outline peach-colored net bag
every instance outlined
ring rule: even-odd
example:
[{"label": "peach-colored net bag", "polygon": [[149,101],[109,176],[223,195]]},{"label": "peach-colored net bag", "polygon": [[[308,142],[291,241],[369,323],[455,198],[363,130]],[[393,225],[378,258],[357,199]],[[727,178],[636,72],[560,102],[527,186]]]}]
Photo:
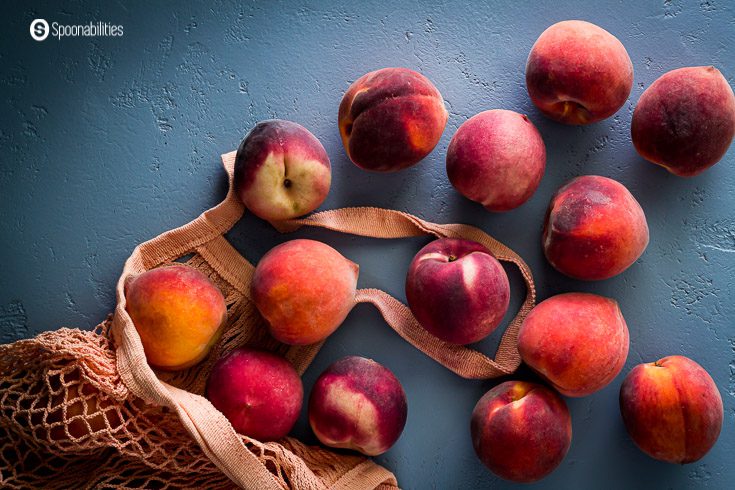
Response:
[{"label": "peach-colored net bag", "polygon": [[[394,474],[367,458],[306,445],[291,437],[265,443],[237,434],[224,416],[202,396],[209,371],[216,359],[238,346],[248,345],[283,354],[302,374],[322,345],[296,346],[283,345],[269,336],[265,324],[249,298],[249,284],[254,268],[222,236],[240,219],[245,210],[233,191],[234,152],[222,156],[231,187],[224,201],[186,225],[163,234],[137,247],[126,263],[117,286],[117,304],[114,314],[92,331],[61,329],[0,347],[0,485],[9,488],[221,488],[238,486],[251,489],[380,489],[398,488]],[[317,213],[306,218],[273,224],[283,232],[307,225],[370,237],[397,238],[425,235],[463,237],[481,242],[501,260],[516,264],[528,287],[522,308],[504,332],[494,360],[473,349],[448,344],[430,335],[418,325],[407,306],[378,289],[358,290],[355,301],[374,303],[390,326],[406,340],[463,378],[492,378],[513,373],[521,362],[517,347],[518,327],[535,303],[535,291],[530,270],[517,254],[476,228],[464,225],[429,223],[406,213],[376,208],[348,208]],[[127,277],[169,263],[193,253],[187,262],[209,276],[224,293],[228,307],[228,321],[221,339],[206,360],[196,366],[176,373],[153,371],[146,362],[143,347],[125,307],[124,284]]]}]

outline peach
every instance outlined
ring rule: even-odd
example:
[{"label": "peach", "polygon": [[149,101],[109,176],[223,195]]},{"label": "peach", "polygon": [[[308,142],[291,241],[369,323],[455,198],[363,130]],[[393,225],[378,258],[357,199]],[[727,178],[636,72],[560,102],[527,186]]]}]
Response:
[{"label": "peach", "polygon": [[273,337],[284,343],[295,345],[305,345],[321,341],[338,328],[354,305],[359,267],[328,245],[314,240],[298,239],[286,242],[271,249],[259,262],[254,272],[251,285],[251,296],[258,310],[267,321]]},{"label": "peach", "polygon": [[629,348],[629,332],[617,302],[611,299],[588,293],[566,293],[551,297],[540,303],[531,311],[522,324],[519,331],[518,346],[523,361],[564,395],[572,397],[586,396],[603,388],[617,376],[626,361]]},{"label": "peach", "polygon": [[[56,424],[48,430],[50,439],[56,441],[73,440],[83,438],[101,431],[114,431],[122,425],[121,412],[116,408],[114,400],[101,395],[100,391],[89,383],[68,384],[63,388],[54,386],[56,382],[50,381],[51,389],[59,389],[51,397],[47,416],[45,422],[49,424]],[[71,376],[67,375],[63,379],[69,383]],[[78,374],[74,373],[74,379],[78,379]],[[64,413],[63,404],[67,406]]]},{"label": "peach", "polygon": [[269,120],[258,123],[241,143],[236,156],[234,181],[237,194],[248,209],[260,218],[270,221],[284,220],[297,217],[308,213],[320,206],[329,192],[331,181],[331,165],[325,149],[316,137],[304,127],[294,122],[282,120]]},{"label": "peach", "polygon": [[508,308],[510,295],[509,281],[504,269],[488,249],[475,241],[453,238],[444,238],[433,241],[421,249],[411,262],[406,281],[406,295],[410,309],[420,324],[428,331],[440,339],[457,344],[468,344],[485,338],[497,328]]},{"label": "peach", "polygon": [[631,370],[621,386],[620,397],[621,414],[628,433],[639,448],[653,458],[672,463],[689,463],[699,460],[713,447],[719,436],[723,421],[723,402],[717,387],[710,375],[698,364],[685,356],[669,356],[652,363],[640,364]]},{"label": "peach", "polygon": [[473,446],[478,457],[493,473],[507,480],[527,483],[542,479],[558,467],[569,450],[572,434],[571,418],[565,402],[555,393],[542,385],[519,381],[505,381],[487,392],[476,404],[471,417],[471,433]]},{"label": "peach", "polygon": [[553,267],[562,273],[573,278],[585,280],[600,280],[609,278],[621,273],[634,263],[643,253],[649,241],[649,231],[645,215],[640,205],[628,190],[617,181],[601,176],[583,176],[574,179],[558,190],[551,200],[546,215],[542,239],[545,256]]},{"label": "peach", "polygon": [[438,142],[445,127],[448,116],[441,94],[425,76],[407,68],[384,68],[364,75],[356,80],[345,93],[339,107],[338,122],[344,147],[349,157],[358,167],[368,170],[383,172],[393,172],[415,165],[432,151]]},{"label": "peach", "polygon": [[177,370],[192,366],[204,358],[219,338],[227,316],[226,304],[221,292],[203,273],[182,263],[150,270],[134,277],[126,283],[125,292],[128,312],[140,337],[148,363],[152,366],[167,370]]},{"label": "peach", "polygon": [[526,65],[526,84],[530,98],[540,111],[550,118],[562,123],[577,125],[588,124],[610,117],[622,107],[631,92],[633,80],[633,65],[623,44],[609,32],[594,24],[578,20],[569,20],[554,24],[543,32],[532,47]]},{"label": "peach", "polygon": [[687,177],[697,175],[722,160],[735,135],[735,96],[728,82],[714,66],[682,68],[670,71],[659,78],[641,95],[634,111],[631,126],[631,135],[635,148],[643,158],[666,169],[673,174]]},{"label": "peach", "polygon": [[285,359],[275,354],[248,348],[240,348],[233,351],[215,363],[208,379],[206,389],[206,396],[214,406],[224,414],[237,432],[261,441],[276,440],[286,436],[298,419],[303,401],[303,389],[301,379],[292,365]]},{"label": "peach", "polygon": [[400,437],[407,419],[407,403],[404,391],[399,381],[389,369],[372,360],[357,356],[349,356],[335,362],[322,373],[315,383],[309,399],[308,416],[311,427],[318,439],[324,444],[331,447],[352,449],[369,456],[375,456],[386,452]]},{"label": "peach", "polygon": [[527,116],[509,110],[490,110],[475,115],[461,125],[451,140],[447,151],[446,166],[448,177],[452,185],[464,196],[483,205],[489,211],[505,211],[516,208],[528,200],[536,190],[544,173],[546,158],[545,146],[541,135]]}]

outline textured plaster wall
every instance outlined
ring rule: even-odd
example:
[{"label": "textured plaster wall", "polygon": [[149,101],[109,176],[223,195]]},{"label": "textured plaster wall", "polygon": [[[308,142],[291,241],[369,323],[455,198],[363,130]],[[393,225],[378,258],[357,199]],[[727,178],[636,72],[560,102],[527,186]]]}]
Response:
[{"label": "textured plaster wall", "polygon": [[[321,139],[333,162],[333,185],[324,209],[354,204],[398,208],[438,222],[463,222],[477,225],[520,252],[533,269],[541,299],[560,292],[582,290],[617,298],[631,330],[631,352],[624,373],[637,363],[682,353],[700,362],[714,377],[725,401],[725,422],[719,443],[703,461],[683,467],[653,461],[637,450],[624,432],[616,403],[622,375],[605,390],[583,399],[569,399],[574,431],[572,449],[560,468],[536,488],[731,488],[735,479],[735,324],[735,149],[706,174],[685,181],[638,158],[629,140],[630,117],[638,96],[663,72],[680,66],[715,64],[733,85],[735,74],[735,9],[731,1],[668,1],[440,2],[325,2],[300,0],[291,2],[179,2],[166,7],[144,2],[5,2],[0,21],[0,342],[7,342],[60,326],[93,327],[114,307],[113,287],[124,260],[137,243],[190,220],[223,198],[226,185],[217,155],[233,149],[258,120],[276,117],[300,121]],[[394,370],[409,394],[409,420],[399,444],[378,460],[396,473],[403,488],[511,488],[484,469],[474,456],[469,437],[469,415],[479,396],[496,383],[461,380],[394,335],[371,306],[359,305],[324,348],[305,377],[307,393],[317,374],[337,358],[351,353],[372,357]],[[337,103],[350,82],[367,71],[386,66],[407,66],[426,74],[442,92],[451,117],[438,148],[417,167],[392,175],[367,174],[350,164],[341,148],[336,122]],[[551,23],[570,18],[587,19],[611,31],[626,45],[636,70],[632,97],[614,117],[589,127],[566,127],[544,119],[529,101],[524,84],[524,61],[536,37]],[[551,194],[569,178],[582,174],[603,174],[623,182],[642,204],[651,230],[651,243],[642,258],[624,274],[603,282],[583,283],[563,277],[546,264],[539,245],[543,214]],[[528,114],[546,139],[548,154],[547,172],[535,196],[523,207],[504,214],[490,214],[457,194],[448,183],[443,165],[447,144],[457,127],[476,112],[503,107]],[[340,236],[327,232],[303,231],[297,235],[324,239],[361,265],[360,287],[380,287],[403,300],[403,282],[410,258],[426,240],[382,241]],[[27,28],[36,16],[63,23],[106,21],[124,26],[124,38],[32,41]],[[251,262],[285,239],[262,221],[247,215],[228,236]],[[511,271],[515,308],[521,302],[522,288],[519,275]],[[303,417],[295,432],[314,442]],[[480,346],[490,352],[500,336],[495,335]]]}]

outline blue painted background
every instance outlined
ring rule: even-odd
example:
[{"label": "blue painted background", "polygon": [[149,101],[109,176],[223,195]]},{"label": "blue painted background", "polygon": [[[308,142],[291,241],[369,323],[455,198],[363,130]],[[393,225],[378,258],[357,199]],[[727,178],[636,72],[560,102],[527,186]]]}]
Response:
[{"label": "blue painted background", "polygon": [[[4,2],[0,31],[0,342],[7,342],[60,326],[93,327],[114,307],[113,287],[125,259],[137,243],[190,220],[223,198],[226,186],[218,155],[233,149],[258,120],[277,117],[305,124],[323,143],[333,163],[333,186],[323,208],[372,204],[407,211],[433,221],[469,223],[480,227],[521,253],[534,271],[540,299],[565,291],[589,291],[618,299],[630,329],[632,349],[622,375],[602,391],[582,399],[569,399],[574,433],[571,450],[559,470],[533,488],[733,488],[735,446],[735,292],[735,149],[704,175],[684,181],[640,159],[629,140],[629,124],[634,105],[643,90],[665,71],[683,66],[715,64],[732,84],[735,73],[735,15],[732,1],[589,2],[582,0],[523,2],[324,2],[301,0],[290,2],[201,2],[178,2],[175,7],[151,7],[149,2],[70,2],[62,7],[53,2]],[[395,371],[409,397],[409,419],[401,441],[378,461],[394,471],[405,489],[511,487],[488,472],[474,456],[469,435],[469,417],[475,402],[496,383],[461,380],[400,339],[370,306],[360,305],[327,343],[304,378],[307,392],[320,371],[342,355],[357,354],[374,358]],[[348,161],[339,141],[336,117],[339,100],[350,83],[365,72],[387,66],[406,66],[426,74],[442,92],[451,116],[440,144],[420,165],[401,173],[380,175],[363,172]],[[588,127],[568,127],[546,120],[531,104],[524,85],[524,64],[532,43],[549,24],[571,18],[585,19],[606,28],[625,44],[635,67],[635,83],[629,100],[614,117]],[[580,173],[606,175],[625,183],[643,206],[651,229],[651,244],[638,262],[621,276],[602,282],[584,283],[565,278],[545,263],[539,242],[544,210],[555,189]],[[636,449],[624,431],[616,401],[622,377],[636,364],[682,353],[701,363],[715,378],[725,403],[725,424],[718,444],[702,461],[682,467],[653,461]],[[458,126],[475,112],[502,107],[529,114],[547,142],[547,171],[535,196],[520,209],[493,215],[455,193],[445,176],[444,159],[448,142]],[[411,257],[427,240],[379,241],[305,230],[296,234],[324,240],[361,265],[360,287],[379,287],[404,300],[403,281]],[[105,21],[125,26],[123,38],[32,41],[29,22],[37,16],[62,23]],[[256,261],[272,246],[295,236],[280,235],[264,222],[247,215],[228,236],[249,260]],[[521,278],[511,271],[516,308],[523,294]],[[311,442],[315,441],[302,417],[295,433]],[[480,345],[491,352],[499,335]]]}]

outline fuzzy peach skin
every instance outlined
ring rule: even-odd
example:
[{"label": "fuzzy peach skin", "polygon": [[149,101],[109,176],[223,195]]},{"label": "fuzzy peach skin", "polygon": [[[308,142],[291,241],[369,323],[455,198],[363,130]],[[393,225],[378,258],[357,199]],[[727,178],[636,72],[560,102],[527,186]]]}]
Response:
[{"label": "fuzzy peach skin", "polygon": [[343,144],[348,156],[358,167],[368,170],[383,172],[393,172],[415,165],[432,151],[438,142],[445,127],[448,116],[441,94],[425,76],[407,68],[384,68],[364,75],[356,80],[345,93],[339,107],[338,122]]},{"label": "fuzzy peach skin", "polygon": [[536,190],[544,173],[546,160],[546,152],[543,140],[539,132],[527,116],[508,110],[490,110],[478,114],[463,123],[452,138],[447,151],[446,166],[448,177],[454,188],[467,198],[483,205],[487,210],[496,212],[514,209],[528,200]]},{"label": "fuzzy peach skin", "polygon": [[550,383],[562,394],[572,397],[582,397],[598,391],[610,383],[619,373],[627,358],[629,347],[629,332],[617,302],[611,299],[588,293],[566,293],[551,297],[540,303],[530,312],[520,327],[518,341],[519,351],[524,362]]},{"label": "fuzzy peach skin", "polygon": [[612,179],[598,176],[583,176],[574,179],[558,190],[551,200],[546,215],[542,238],[544,253],[550,264],[565,275],[581,280],[600,280],[609,278],[621,273],[634,263],[644,252],[649,241],[649,231],[645,215],[640,205],[625,186]]},{"label": "fuzzy peach skin", "polygon": [[635,148],[642,157],[665,168],[675,175],[687,177],[697,175],[720,161],[728,149],[735,135],[735,96],[728,82],[714,66],[701,66],[676,69],[668,72],[656,80],[641,96],[634,111],[631,126],[631,135]]},{"label": "fuzzy peach skin", "polygon": [[696,362],[684,356],[670,356],[651,363],[641,364],[632,369],[622,384],[620,394],[620,407],[623,420],[629,434],[635,443],[643,452],[656,459],[676,464],[690,463],[701,459],[715,444],[720,434],[723,421],[723,402],[717,387],[710,375]]},{"label": "fuzzy peach skin", "polygon": [[466,344],[479,341],[494,331],[502,320],[509,306],[510,290],[508,278],[502,266],[487,248],[474,241],[452,238],[443,238],[431,242],[420,250],[410,264],[406,282],[406,295],[410,309],[420,324],[428,331],[442,340],[457,344]]},{"label": "fuzzy peach skin", "polygon": [[407,419],[407,400],[401,384],[391,371],[375,361],[357,356],[349,356],[335,362],[320,375],[312,390],[309,401],[308,416],[311,427],[318,439],[324,444],[331,447],[352,449],[369,456],[375,456],[386,452],[400,437]]},{"label": "fuzzy peach skin", "polygon": [[297,217],[308,213],[319,207],[328,195],[331,182],[331,165],[325,149],[316,137],[304,127],[294,122],[282,120],[269,120],[258,123],[241,143],[236,156],[234,181],[237,194],[248,209],[260,218],[270,221],[284,220]]},{"label": "fuzzy peach skin", "polygon": [[526,83],[529,95],[534,104],[547,116],[559,122],[576,125],[589,124],[609,117],[620,109],[630,94],[633,81],[633,65],[623,44],[614,36],[599,26],[580,20],[569,20],[554,24],[543,32],[532,47],[526,66]]},{"label": "fuzzy peach skin", "polygon": [[221,292],[203,273],[183,263],[147,271],[129,280],[125,286],[126,308],[140,337],[149,364],[160,369],[177,370],[192,366],[204,358],[219,338],[227,316],[226,304]]},{"label": "fuzzy peach skin", "polygon": [[311,344],[323,340],[341,324],[354,305],[359,267],[331,247],[321,242],[305,239],[295,239],[272,248],[260,261],[255,269],[251,284],[251,296],[260,313],[267,320],[272,336],[284,343],[295,345]]},{"label": "fuzzy peach skin", "polygon": [[213,405],[225,415],[237,432],[261,441],[276,440],[286,436],[297,420],[303,403],[303,389],[301,380],[297,372],[287,360],[273,353],[255,350],[250,348],[239,348],[217,361],[213,367],[207,382],[206,395]]},{"label": "fuzzy peach skin", "polygon": [[470,428],[473,446],[478,457],[493,473],[507,480],[526,483],[542,479],[557,468],[569,450],[572,436],[571,418],[565,402],[555,393],[542,385],[519,381],[505,381],[487,392],[477,403],[472,413]]}]

